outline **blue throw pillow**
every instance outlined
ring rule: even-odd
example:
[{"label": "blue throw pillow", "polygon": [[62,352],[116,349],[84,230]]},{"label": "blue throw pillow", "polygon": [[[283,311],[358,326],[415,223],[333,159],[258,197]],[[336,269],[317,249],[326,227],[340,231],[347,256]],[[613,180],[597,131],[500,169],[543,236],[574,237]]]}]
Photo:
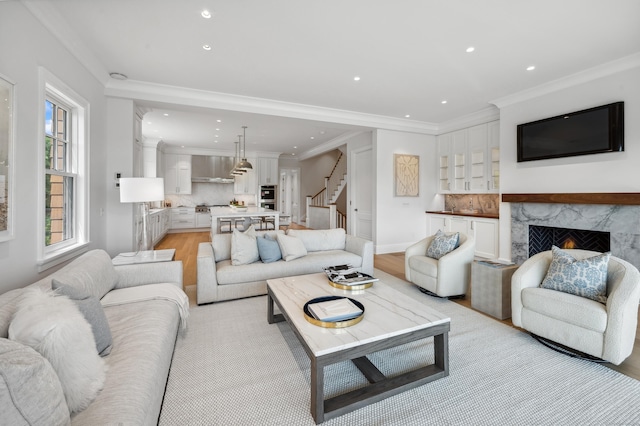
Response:
[{"label": "blue throw pillow", "polygon": [[281,259],[282,257],[281,251],[278,242],[269,238],[261,237],[256,238],[259,255],[263,263],[269,263],[277,261]]},{"label": "blue throw pillow", "polygon": [[546,275],[540,287],[559,291],[591,299],[602,303],[606,303],[607,297],[607,289],[606,285],[607,277],[608,263],[611,253],[609,252],[581,260],[577,260],[566,252],[555,246],[552,246],[552,260]]},{"label": "blue throw pillow", "polygon": [[439,229],[427,250],[426,255],[427,256],[435,259],[439,259],[443,256],[452,251],[458,247],[459,239],[459,233],[450,234],[446,234]]}]

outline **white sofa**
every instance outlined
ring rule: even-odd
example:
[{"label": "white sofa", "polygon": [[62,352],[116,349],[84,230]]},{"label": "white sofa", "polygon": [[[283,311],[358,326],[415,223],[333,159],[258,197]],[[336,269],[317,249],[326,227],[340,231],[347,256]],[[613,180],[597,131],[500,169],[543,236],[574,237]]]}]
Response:
[{"label": "white sofa", "polygon": [[[640,297],[640,274],[634,266],[624,260],[611,256],[608,263],[607,280],[607,300],[605,304],[588,298],[540,287],[546,275],[552,260],[552,251],[544,251],[533,256],[525,261],[512,276],[511,300],[512,304],[512,321],[515,326],[520,327],[536,335],[587,354],[618,365],[632,353],[636,336],[638,308]],[[566,249],[571,256],[579,260],[594,256],[600,253],[576,249]]]},{"label": "white sofa", "polygon": [[[279,260],[271,263],[256,262],[244,265],[231,265],[231,248],[232,234],[214,234],[212,243],[199,243],[197,259],[197,303],[201,304],[266,294],[266,280],[276,278],[322,272],[324,267],[342,264],[349,264],[367,274],[373,275],[373,242],[347,234],[342,228],[325,230],[301,230],[289,229],[286,234],[300,239],[307,250],[306,256],[290,261]],[[280,231],[255,232],[259,236],[266,234],[285,233]]]},{"label": "white sofa", "polygon": [[[0,295],[0,339],[7,345],[14,347],[20,343],[8,340],[8,329],[25,289],[36,287],[51,289],[53,278],[75,288],[80,289],[100,299],[102,304],[108,299],[115,304],[103,307],[112,338],[111,352],[102,358],[107,366],[105,385],[86,410],[71,414],[69,420],[71,425],[157,425],[175,344],[181,322],[180,312],[184,313],[184,300],[188,300],[182,289],[182,261],[177,261],[131,265],[113,266],[108,254],[101,250],[94,250],[84,254],[54,273],[27,287],[10,291]],[[11,424],[55,424],[51,418],[43,423],[29,421],[29,411],[38,407],[19,407],[20,399],[10,392],[12,384],[0,379],[0,402],[4,420],[11,418]],[[182,305],[164,296],[175,292],[182,298]],[[6,352],[0,356],[3,368],[11,368],[11,362],[2,357]],[[42,395],[41,400],[46,401],[51,395]],[[146,284],[165,284],[154,287]],[[40,355],[24,346],[34,355]],[[22,383],[22,389],[30,385]],[[15,420],[23,416],[25,421]]]}]

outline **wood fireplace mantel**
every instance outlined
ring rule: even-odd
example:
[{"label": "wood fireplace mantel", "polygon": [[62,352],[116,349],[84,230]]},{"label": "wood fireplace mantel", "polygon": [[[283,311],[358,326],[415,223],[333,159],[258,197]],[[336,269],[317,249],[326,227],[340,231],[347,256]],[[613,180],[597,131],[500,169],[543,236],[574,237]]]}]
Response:
[{"label": "wood fireplace mantel", "polygon": [[534,193],[524,194],[508,193],[502,194],[502,202],[521,203],[551,203],[574,204],[594,204],[617,205],[640,205],[640,193]]}]

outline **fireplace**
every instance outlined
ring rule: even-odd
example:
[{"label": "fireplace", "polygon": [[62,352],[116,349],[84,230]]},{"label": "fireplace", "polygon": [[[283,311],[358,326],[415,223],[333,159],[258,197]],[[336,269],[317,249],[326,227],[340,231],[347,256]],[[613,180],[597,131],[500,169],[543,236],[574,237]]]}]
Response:
[{"label": "fireplace", "polygon": [[[521,264],[530,257],[530,226],[537,226],[557,228],[566,228],[609,233],[609,251],[615,256],[628,261],[640,269],[640,196],[630,201],[613,199],[600,200],[605,194],[601,194],[597,196],[579,198],[577,194],[534,194],[526,197],[518,195],[515,200],[513,196],[508,200],[503,193],[503,201],[508,202],[511,215],[511,260],[517,264]],[[602,252],[607,251],[606,247],[593,250]],[[591,200],[593,204],[587,204]],[[600,203],[603,201],[610,204]]]},{"label": "fireplace", "polygon": [[600,252],[606,252],[610,250],[610,233],[601,231],[587,230],[534,225],[529,225],[529,257],[543,251],[550,250],[553,245],[565,249],[579,249],[590,250]]}]

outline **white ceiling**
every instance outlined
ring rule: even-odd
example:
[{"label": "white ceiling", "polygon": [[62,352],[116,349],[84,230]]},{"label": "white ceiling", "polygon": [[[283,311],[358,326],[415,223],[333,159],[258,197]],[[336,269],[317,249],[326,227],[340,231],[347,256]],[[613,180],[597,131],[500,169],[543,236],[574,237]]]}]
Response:
[{"label": "white ceiling", "polygon": [[[322,0],[179,0],[24,0],[68,45],[105,84],[127,90],[127,84],[151,83],[155,94],[175,87],[193,89],[200,96],[239,95],[232,100],[239,106],[222,110],[195,105],[183,107],[140,95],[140,104],[153,110],[145,116],[143,135],[175,145],[232,149],[243,124],[247,126],[247,150],[302,153],[345,132],[367,126],[354,126],[357,120],[302,121],[300,113],[286,114],[308,106],[321,107],[325,117],[344,116],[351,112],[382,117],[389,123],[436,129],[439,124],[488,108],[492,101],[640,52],[640,0],[483,0]],[[277,101],[278,116],[250,113],[258,110],[242,107],[245,97],[249,104],[256,100]],[[108,81],[108,72],[121,72],[130,78],[125,82]],[[212,19],[203,19],[199,13],[206,8],[213,13]],[[59,29],[61,20],[69,27],[63,34]],[[203,50],[204,43],[212,46],[210,51]],[[468,46],[476,47],[474,52],[466,53]],[[536,67],[534,71],[525,71],[530,64]]]}]

